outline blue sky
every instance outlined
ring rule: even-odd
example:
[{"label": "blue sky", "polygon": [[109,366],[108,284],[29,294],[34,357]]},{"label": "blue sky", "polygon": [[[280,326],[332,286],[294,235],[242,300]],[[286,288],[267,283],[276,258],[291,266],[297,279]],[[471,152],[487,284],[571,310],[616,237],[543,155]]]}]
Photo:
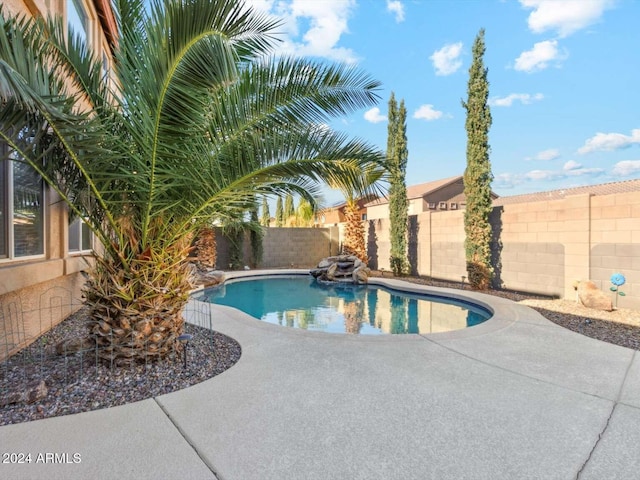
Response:
[{"label": "blue sky", "polygon": [[[409,153],[406,184],[410,185],[462,174],[466,163],[465,113],[460,102],[466,98],[468,71],[472,58],[471,46],[480,28],[485,28],[486,51],[484,61],[489,70],[490,100],[493,122],[490,135],[493,190],[502,196],[640,178],[640,36],[638,32],[640,1],[629,0],[247,0],[248,4],[283,18],[281,51],[356,64],[383,83],[379,105],[334,122],[333,126],[385,149],[387,104],[391,91],[406,102],[408,113],[407,130]],[[330,203],[340,196],[330,191],[325,199]]]}]

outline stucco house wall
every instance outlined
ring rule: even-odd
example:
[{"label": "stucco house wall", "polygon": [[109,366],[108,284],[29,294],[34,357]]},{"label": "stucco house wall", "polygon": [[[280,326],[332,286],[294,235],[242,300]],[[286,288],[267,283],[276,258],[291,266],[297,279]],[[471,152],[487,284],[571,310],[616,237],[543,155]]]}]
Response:
[{"label": "stucco house wall", "polygon": [[[10,254],[5,258],[0,258],[0,360],[32,342],[41,334],[54,326],[80,306],[84,281],[82,271],[91,267],[91,257],[84,252],[76,254],[69,252],[69,221],[66,207],[51,189],[45,188],[40,207],[43,213],[42,253],[23,257]],[[96,50],[109,52],[107,61],[111,59],[109,41],[113,41],[115,22],[107,0],[81,0],[82,8],[87,12],[88,38]],[[67,2],[63,0],[4,0],[2,4],[6,12],[31,16],[63,15],[66,19]],[[6,168],[8,160],[2,160],[1,168]],[[105,33],[104,25],[110,25],[111,31]],[[2,195],[8,196],[11,192],[2,191]],[[108,9],[107,15],[103,14]]]}]

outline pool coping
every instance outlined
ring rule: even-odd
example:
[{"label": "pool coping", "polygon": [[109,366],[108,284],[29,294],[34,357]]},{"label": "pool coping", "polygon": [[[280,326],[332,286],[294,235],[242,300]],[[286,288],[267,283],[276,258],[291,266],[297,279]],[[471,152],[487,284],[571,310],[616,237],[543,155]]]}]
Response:
[{"label": "pool coping", "polygon": [[[370,277],[368,284],[383,287],[393,291],[431,295],[454,299],[478,305],[492,313],[492,317],[485,321],[472,327],[444,332],[440,332],[424,334],[378,335],[356,335],[307,330],[274,325],[267,322],[263,322],[241,311],[231,307],[214,304],[214,308],[223,307],[236,311],[241,315],[233,315],[246,322],[256,323],[256,327],[265,326],[285,334],[292,332],[296,335],[343,335],[349,338],[357,338],[361,340],[388,341],[390,336],[393,341],[416,340],[422,338],[427,338],[435,341],[470,338],[489,334],[508,327],[524,317],[529,319],[534,316],[537,322],[546,322],[553,324],[533,309],[502,298],[478,292],[431,286],[411,283],[400,279],[379,277]],[[310,276],[308,269],[266,269],[262,270],[235,271],[225,272],[225,278],[222,283],[235,280],[245,280],[253,278],[268,278],[292,276]],[[198,301],[194,295],[205,290],[205,287],[201,286],[191,292],[192,301]]]}]

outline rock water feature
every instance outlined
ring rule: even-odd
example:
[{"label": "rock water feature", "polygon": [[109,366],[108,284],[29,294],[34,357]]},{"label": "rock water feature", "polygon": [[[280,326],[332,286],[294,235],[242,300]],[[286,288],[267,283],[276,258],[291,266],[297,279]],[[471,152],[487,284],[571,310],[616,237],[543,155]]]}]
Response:
[{"label": "rock water feature", "polygon": [[339,255],[325,258],[321,260],[315,269],[310,270],[311,275],[320,281],[359,284],[367,284],[370,270],[360,259],[353,255]]},{"label": "rock water feature", "polygon": [[191,262],[190,268],[196,285],[200,285],[206,288],[207,287],[214,286],[223,283],[225,279],[225,275],[224,271],[216,270],[213,268],[204,267]]}]

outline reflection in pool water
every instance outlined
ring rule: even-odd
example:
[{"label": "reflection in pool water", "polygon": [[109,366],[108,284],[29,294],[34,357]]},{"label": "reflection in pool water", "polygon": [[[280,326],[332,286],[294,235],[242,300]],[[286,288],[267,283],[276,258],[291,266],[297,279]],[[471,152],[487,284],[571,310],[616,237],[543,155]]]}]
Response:
[{"label": "reflection in pool water", "polygon": [[456,302],[446,298],[398,293],[377,286],[329,285],[316,282],[312,277],[281,277],[233,281],[217,287],[207,289],[196,298],[203,301],[234,307],[258,319],[283,326],[334,333],[367,334],[404,334],[408,333],[423,334],[462,329],[481,323],[491,316],[489,312],[471,304]]},{"label": "reflection in pool water", "polygon": [[368,334],[433,333],[467,328],[487,320],[492,315],[483,309],[471,304],[457,302],[444,298],[393,292],[377,286],[347,285],[327,285],[316,282],[312,277],[281,277],[233,281],[220,286],[207,289],[196,298],[200,300],[233,307],[261,320],[283,326],[334,333]]}]

